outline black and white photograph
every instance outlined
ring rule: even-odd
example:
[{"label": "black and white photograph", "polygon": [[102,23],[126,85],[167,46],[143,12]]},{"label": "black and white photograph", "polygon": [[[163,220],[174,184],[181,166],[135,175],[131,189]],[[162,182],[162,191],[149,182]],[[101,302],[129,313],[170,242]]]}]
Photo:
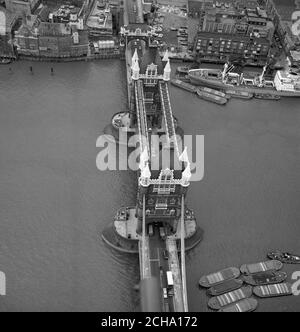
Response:
[{"label": "black and white photograph", "polygon": [[87,312],[96,314],[97,328],[118,327],[128,330],[146,327],[202,327],[202,313],[235,312],[300,312],[300,0],[0,0],[0,312],[79,313]]}]

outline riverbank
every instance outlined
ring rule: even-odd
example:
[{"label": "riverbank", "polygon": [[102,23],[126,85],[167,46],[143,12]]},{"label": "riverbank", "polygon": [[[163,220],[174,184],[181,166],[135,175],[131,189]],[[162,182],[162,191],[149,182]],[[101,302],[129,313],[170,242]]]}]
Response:
[{"label": "riverbank", "polygon": [[114,52],[116,53],[98,54],[90,56],[74,57],[41,57],[20,55],[17,60],[35,61],[38,62],[66,62],[87,61],[92,61],[108,59],[118,59],[122,58],[120,52]]}]

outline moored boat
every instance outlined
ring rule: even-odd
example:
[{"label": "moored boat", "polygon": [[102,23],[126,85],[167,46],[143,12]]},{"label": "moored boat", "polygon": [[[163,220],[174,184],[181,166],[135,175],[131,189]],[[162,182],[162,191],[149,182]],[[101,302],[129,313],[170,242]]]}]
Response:
[{"label": "moored boat", "polygon": [[237,290],[218,296],[212,298],[208,301],[208,305],[211,309],[218,310],[224,307],[233,303],[238,302],[244,299],[248,298],[252,296],[252,287],[250,286],[246,286]]},{"label": "moored boat", "polygon": [[177,73],[188,75],[188,73],[190,69],[190,67],[186,66],[181,66],[177,67]]},{"label": "moored boat", "polygon": [[269,261],[251,264],[248,264],[242,265],[240,269],[241,273],[246,274],[252,274],[269,271],[282,269],[283,265],[280,261],[276,260],[271,260]]},{"label": "moored boat", "polygon": [[267,69],[266,65],[262,73],[256,77],[246,77],[247,75],[243,73],[233,72],[235,67],[226,64],[223,70],[217,69],[199,68],[201,69],[193,69],[189,71],[189,75],[192,84],[202,86],[204,86],[224,91],[230,90],[246,92],[253,94],[260,94],[284,97],[300,97],[300,73],[294,73],[291,69],[285,70],[278,70],[274,78],[269,80],[264,78]]},{"label": "moored boat", "polygon": [[252,312],[256,310],[258,306],[258,302],[256,299],[252,298],[247,298],[249,299],[245,299],[238,302],[225,307],[219,310],[219,312]]},{"label": "moored boat", "polygon": [[242,287],[243,285],[243,281],[241,280],[236,279],[232,279],[225,282],[214,286],[209,289],[208,288],[207,294],[211,296],[217,296],[222,295],[229,292],[236,290]]},{"label": "moored boat", "polygon": [[275,284],[283,282],[287,279],[287,274],[284,272],[270,271],[266,271],[268,272],[263,272],[250,275],[246,276],[243,277],[244,282],[252,286],[259,286],[266,285]]},{"label": "moored boat", "polygon": [[225,98],[209,93],[202,91],[198,89],[197,92],[198,97],[201,99],[208,101],[213,102],[220,105],[224,105],[226,104],[228,100]]},{"label": "moored boat", "polygon": [[191,84],[184,82],[181,80],[177,79],[173,79],[172,81],[171,79],[171,84],[182,89],[192,93],[197,93],[197,88]]},{"label": "moored boat", "polygon": [[0,64],[5,64],[3,65],[8,64],[12,63],[11,62],[11,61],[12,60],[3,58],[1,59],[0,60]]},{"label": "moored boat", "polygon": [[218,90],[213,89],[206,87],[198,87],[198,90],[214,95],[224,98],[230,99],[230,96],[227,96],[225,93]]},{"label": "moored boat", "polygon": [[263,298],[278,297],[284,296],[288,296],[292,295],[292,285],[288,283],[280,283],[282,284],[277,284],[264,286],[260,286],[254,287],[253,292],[256,296]]},{"label": "moored boat", "polygon": [[300,264],[300,256],[288,253],[281,252],[279,251],[274,251],[276,252],[272,252],[268,253],[268,258],[277,260],[287,264]]},{"label": "moored boat", "polygon": [[240,274],[240,270],[234,267],[231,267],[209,275],[201,277],[199,281],[199,284],[201,287],[208,288],[218,284],[222,283],[231,279],[239,278]]},{"label": "moored boat", "polygon": [[255,95],[254,93],[254,98],[259,99],[268,100],[272,100],[277,101],[281,99],[281,97],[277,95],[265,94],[260,94],[256,93]]},{"label": "moored boat", "polygon": [[226,89],[226,94],[234,98],[245,99],[249,100],[253,98],[254,96],[254,94],[252,93],[250,93],[246,91],[240,91],[232,90],[228,89],[227,91]]},{"label": "moored boat", "polygon": [[182,74],[177,74],[176,77],[176,79],[178,79],[184,82],[189,83],[190,83],[190,79],[189,79],[188,75]]}]

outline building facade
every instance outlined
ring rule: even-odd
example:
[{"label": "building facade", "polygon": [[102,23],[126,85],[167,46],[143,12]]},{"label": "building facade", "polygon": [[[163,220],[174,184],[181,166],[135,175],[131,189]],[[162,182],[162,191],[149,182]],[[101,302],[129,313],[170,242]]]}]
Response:
[{"label": "building facade", "polygon": [[89,47],[88,31],[84,29],[79,29],[81,26],[80,19],[72,20],[67,23],[57,23],[49,20],[49,11],[45,8],[41,10],[38,15],[28,15],[20,28],[16,33],[15,38],[18,54],[22,56],[31,56],[56,58],[73,57],[78,57],[87,56]]},{"label": "building facade", "polygon": [[225,1],[222,2],[218,1],[210,0],[197,2],[198,6],[192,1],[189,13],[193,16],[199,18],[199,30],[195,42],[194,50],[199,60],[223,61],[227,61],[231,57],[240,57],[252,64],[263,64],[268,57],[275,30],[275,26],[265,10],[261,9],[256,1],[238,0],[233,2]]}]

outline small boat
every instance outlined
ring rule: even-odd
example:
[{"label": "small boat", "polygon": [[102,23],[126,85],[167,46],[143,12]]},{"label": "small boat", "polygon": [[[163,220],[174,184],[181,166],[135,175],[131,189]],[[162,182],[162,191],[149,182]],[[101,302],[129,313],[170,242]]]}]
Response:
[{"label": "small boat", "polygon": [[190,83],[190,79],[189,79],[188,75],[181,74],[177,74],[176,77],[176,79],[182,80],[181,81],[186,83]]},{"label": "small boat", "polygon": [[268,272],[264,272],[258,273],[243,277],[245,283],[254,286],[259,286],[266,285],[275,284],[283,282],[287,279],[287,275],[285,272],[269,271]]},{"label": "small boat", "polygon": [[263,298],[275,297],[288,296],[292,295],[292,285],[288,283],[280,283],[282,284],[278,284],[263,286],[254,287],[253,292],[256,296]]},{"label": "small boat", "polygon": [[181,80],[177,79],[173,79],[172,81],[171,79],[171,84],[182,89],[192,93],[197,93],[197,88],[194,86],[188,83],[184,82]]},{"label": "small boat", "polygon": [[179,66],[178,68],[177,66],[177,71],[178,73],[188,75],[190,68],[186,66]]},{"label": "small boat", "polygon": [[277,271],[282,269],[283,265],[280,261],[276,260],[269,260],[271,261],[261,262],[262,263],[248,264],[242,265],[240,269],[241,273],[249,275],[249,274],[253,274],[263,272],[275,270]]},{"label": "small boat", "polygon": [[9,59],[2,58],[1,60],[0,58],[0,64],[10,64],[12,61]]},{"label": "small boat", "polygon": [[229,292],[236,290],[242,287],[244,281],[236,279],[232,279],[225,282],[214,286],[209,289],[208,288],[207,295],[212,296],[217,296],[222,295]]},{"label": "small boat", "polygon": [[252,93],[246,92],[248,91],[231,90],[226,90],[226,94],[234,98],[245,99],[249,100],[253,98],[254,96],[254,94]]},{"label": "small boat", "polygon": [[273,100],[277,101],[281,99],[281,97],[277,95],[267,94],[254,94],[254,97],[257,99],[272,100]]},{"label": "small boat", "polygon": [[300,264],[300,256],[288,253],[280,252],[281,251],[277,251],[275,252],[271,252],[268,254],[268,258],[277,260],[287,264]]},{"label": "small boat", "polygon": [[246,286],[237,290],[215,297],[211,298],[208,302],[208,306],[212,309],[217,310],[221,309],[221,308],[236,302],[238,302],[244,299],[249,298],[252,296],[252,287],[250,286]]},{"label": "small boat", "polygon": [[238,302],[225,307],[219,310],[219,312],[252,312],[256,310],[258,306],[258,302],[257,300],[253,298],[248,298],[250,299],[245,299]]},{"label": "small boat", "polygon": [[240,275],[240,270],[234,267],[231,267],[209,275],[205,276],[204,276],[199,280],[199,284],[201,287],[208,288],[224,282],[233,279],[238,278]]},{"label": "small boat", "polygon": [[197,92],[198,97],[201,99],[208,101],[213,102],[220,105],[225,105],[227,102],[228,101],[227,98],[222,98],[224,97],[217,96],[213,94],[202,91],[198,89]]},{"label": "small boat", "polygon": [[206,87],[198,87],[198,91],[199,90],[203,92],[206,92],[211,94],[214,95],[224,98],[230,99],[230,96],[227,96],[225,93],[218,90],[213,89]]}]

